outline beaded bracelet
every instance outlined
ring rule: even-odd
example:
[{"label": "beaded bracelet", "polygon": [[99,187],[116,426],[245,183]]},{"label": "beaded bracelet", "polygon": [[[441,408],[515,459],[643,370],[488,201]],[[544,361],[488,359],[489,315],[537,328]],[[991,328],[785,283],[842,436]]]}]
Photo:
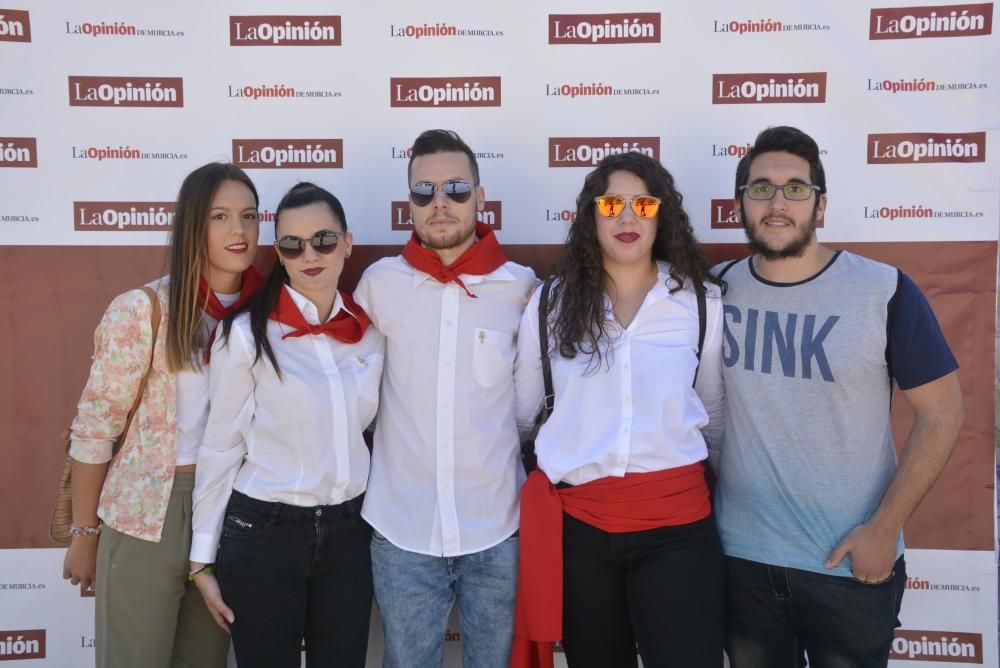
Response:
[{"label": "beaded bracelet", "polygon": [[69,532],[71,536],[90,535],[98,535],[101,533],[103,526],[103,522],[99,521],[96,527],[81,527],[74,524],[70,524]]}]

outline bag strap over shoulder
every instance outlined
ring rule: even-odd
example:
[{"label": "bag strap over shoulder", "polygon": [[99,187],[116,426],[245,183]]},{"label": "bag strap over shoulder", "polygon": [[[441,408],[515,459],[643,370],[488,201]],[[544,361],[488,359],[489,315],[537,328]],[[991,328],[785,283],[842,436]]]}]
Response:
[{"label": "bag strap over shoulder", "polygon": [[147,285],[141,288],[151,302],[151,335],[150,356],[146,371],[141,379],[133,405],[129,411],[125,425],[121,435],[115,442],[112,456],[116,455],[122,444],[140,404],[148,383],[149,376],[152,369],[156,343],[161,317],[161,305],[156,291]]},{"label": "bag strap over shoulder", "polygon": [[[72,475],[73,461],[69,454],[71,443],[71,433],[68,429],[63,432],[61,439],[64,443],[67,454],[58,485],[56,501],[49,523],[49,534],[53,541],[68,546],[72,538]],[[144,394],[153,364],[153,357],[161,316],[161,306],[156,292],[147,286],[143,286],[143,290],[151,302],[151,342],[149,363],[139,385],[135,400],[128,414],[125,426],[122,432],[113,444],[112,453],[113,458],[120,449]]]}]

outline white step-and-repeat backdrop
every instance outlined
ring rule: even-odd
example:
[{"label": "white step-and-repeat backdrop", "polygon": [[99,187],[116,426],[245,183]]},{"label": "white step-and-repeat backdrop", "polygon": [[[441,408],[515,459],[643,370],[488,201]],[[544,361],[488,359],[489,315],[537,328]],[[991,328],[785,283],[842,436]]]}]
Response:
[{"label": "white step-and-repeat backdrop", "polygon": [[[95,3],[11,0],[0,12],[0,418],[4,464],[0,470],[0,660],[33,666],[86,666],[93,655],[92,599],[60,580],[62,552],[45,539],[45,523],[60,457],[54,435],[69,417],[85,376],[91,331],[108,297],[158,274],[173,215],[173,200],[183,175],[209,160],[231,160],[247,170],[260,189],[265,222],[285,190],[301,179],[317,181],[341,197],[363,258],[395,252],[410,232],[405,179],[409,145],[419,132],[432,126],[456,129],[478,154],[488,204],[483,216],[517,258],[544,272],[562,243],[584,175],[606,154],[638,150],[660,159],[673,172],[698,235],[715,258],[742,254],[743,232],[733,216],[733,170],[758,131],[769,125],[796,124],[818,139],[827,171],[830,203],[820,241],[898,263],[926,290],[960,359],[969,418],[953,458],[941,481],[907,527],[909,583],[891,665],[998,665],[992,384],[1000,171],[998,69],[993,3],[924,5],[893,0],[840,3],[754,2],[515,1],[503,3],[262,1],[138,3],[117,0]],[[460,666],[460,630],[455,622],[447,632],[448,666]],[[370,665],[380,665],[381,640],[377,622],[372,631]],[[899,406],[898,431],[907,427],[906,406]],[[273,240],[271,225],[263,225],[261,245]]]}]

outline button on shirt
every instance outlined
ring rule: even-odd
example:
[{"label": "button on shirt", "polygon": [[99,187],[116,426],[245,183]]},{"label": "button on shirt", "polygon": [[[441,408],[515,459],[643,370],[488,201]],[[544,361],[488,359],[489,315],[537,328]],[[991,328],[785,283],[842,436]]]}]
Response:
[{"label": "button on shirt", "polygon": [[[247,313],[236,318],[227,343],[220,329],[213,347],[209,372],[210,411],[197,461],[191,561],[213,562],[220,537],[224,511],[233,488],[255,499],[305,507],[339,504],[364,493],[369,470],[369,454],[361,433],[374,418],[378,404],[378,386],[383,364],[384,338],[373,328],[369,328],[360,342],[348,345],[324,334],[281,338],[292,329],[274,320],[268,321],[267,334],[281,371],[280,379],[265,355],[255,364],[255,350]],[[307,323],[320,325],[316,308],[307,298],[285,286]],[[330,317],[345,307],[339,292]]]},{"label": "button on shirt", "polygon": [[[178,466],[183,465],[195,464],[208,416],[209,400],[207,366],[193,369],[186,369],[177,373],[177,439],[176,462]],[[207,314],[202,313],[202,341],[207,342],[212,332],[219,322]],[[221,304],[227,308],[236,302],[241,293],[224,294],[216,292],[215,294]],[[201,364],[201,354],[197,362]]]},{"label": "button on shirt", "polygon": [[435,556],[456,556],[485,550],[503,541],[518,529],[518,491],[524,478],[514,414],[513,368],[516,334],[526,296],[536,281],[532,270],[511,262],[484,276],[461,274],[460,278],[477,297],[472,299],[457,283],[443,284],[398,257],[382,259],[367,269],[354,296],[386,338],[386,364],[368,489],[362,516],[399,549]]},{"label": "button on shirt", "polygon": [[[696,295],[690,286],[671,294],[669,287],[677,284],[669,276],[669,265],[660,262],[658,279],[629,326],[623,329],[615,322],[609,299],[605,304],[611,338],[610,350],[588,370],[590,355],[581,354],[571,360],[556,354],[551,361],[555,399],[554,410],[537,435],[535,444],[539,467],[554,484],[561,481],[577,485],[608,476],[623,476],[628,472],[650,472],[692,464],[707,458],[706,440],[716,448],[723,428],[724,393],[722,381],[722,303],[717,287],[708,286],[706,332],[696,387],[692,387],[696,371],[699,321]],[[517,421],[522,434],[529,432],[542,405],[544,389],[539,350],[538,313],[539,289],[526,308],[520,327],[515,380],[517,395]]]}]

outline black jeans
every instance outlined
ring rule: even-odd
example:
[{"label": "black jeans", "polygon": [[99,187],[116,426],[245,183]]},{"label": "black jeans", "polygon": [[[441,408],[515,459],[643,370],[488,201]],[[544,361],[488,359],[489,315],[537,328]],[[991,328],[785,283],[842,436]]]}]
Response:
[{"label": "black jeans", "polygon": [[863,584],[850,578],[770,565],[726,556],[726,648],[732,668],[803,668],[807,654],[809,668],[884,668],[887,663],[907,578],[904,558],[900,557],[889,580],[880,584]]},{"label": "black jeans", "polygon": [[720,668],[723,664],[723,559],[713,516],[691,524],[624,533],[608,533],[564,514],[564,647],[569,667],[626,668],[637,666],[636,646],[646,668]]},{"label": "black jeans", "polygon": [[307,507],[260,501],[234,491],[227,506],[216,566],[223,597],[236,616],[230,630],[239,668],[299,668],[301,644],[305,640],[307,666],[364,667],[373,597],[370,554],[371,528],[360,516],[363,495],[338,505]]}]

